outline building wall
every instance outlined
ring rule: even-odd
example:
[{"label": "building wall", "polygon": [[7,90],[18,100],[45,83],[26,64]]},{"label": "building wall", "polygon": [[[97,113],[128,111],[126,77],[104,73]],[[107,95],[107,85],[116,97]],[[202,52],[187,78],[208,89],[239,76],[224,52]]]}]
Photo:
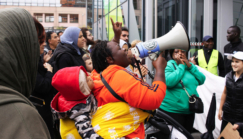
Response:
[{"label": "building wall", "polygon": [[[44,21],[40,23],[46,28],[51,27],[57,28],[60,27],[67,27],[72,26],[81,27],[85,27],[86,25],[86,8],[80,7],[48,7],[30,6],[18,6],[19,7],[27,10],[28,11],[34,16],[35,13],[39,13],[43,15],[42,17],[42,21]],[[66,23],[59,23],[59,14],[67,14],[68,16],[68,22]],[[45,14],[54,14],[54,22],[45,22]],[[78,23],[70,23],[70,14],[78,14]],[[15,6],[14,6],[0,5],[0,9],[7,8],[8,8],[17,7]]]}]

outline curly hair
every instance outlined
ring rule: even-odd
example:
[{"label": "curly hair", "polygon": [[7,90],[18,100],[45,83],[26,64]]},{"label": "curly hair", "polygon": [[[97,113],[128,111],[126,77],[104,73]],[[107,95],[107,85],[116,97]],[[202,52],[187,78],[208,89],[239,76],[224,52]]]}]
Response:
[{"label": "curly hair", "polygon": [[108,41],[101,41],[97,43],[96,43],[93,49],[92,48],[91,57],[93,64],[93,68],[99,73],[105,69],[109,66],[109,64],[106,60],[107,56],[108,57],[114,58],[112,57],[112,53],[111,51],[107,46]]}]

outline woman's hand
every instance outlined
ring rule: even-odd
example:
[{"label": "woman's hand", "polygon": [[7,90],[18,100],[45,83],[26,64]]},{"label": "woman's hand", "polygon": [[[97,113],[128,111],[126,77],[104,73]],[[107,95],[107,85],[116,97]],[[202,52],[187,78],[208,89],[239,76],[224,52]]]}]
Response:
[{"label": "woman's hand", "polygon": [[177,55],[174,56],[174,59],[178,65],[180,64],[184,64],[184,63],[180,57],[181,56],[177,54]]},{"label": "woman's hand", "polygon": [[220,109],[218,113],[218,118],[221,122],[222,118],[222,113],[223,113],[221,109]]},{"label": "woman's hand", "polygon": [[239,125],[238,124],[234,124],[233,126],[233,130],[235,130],[239,129]]},{"label": "woman's hand", "polygon": [[112,23],[113,29],[115,35],[113,41],[117,42],[118,44],[119,42],[120,37],[122,30],[122,22],[115,22],[115,24],[112,18],[110,18]]},{"label": "woman's hand", "polygon": [[191,65],[187,59],[188,58],[184,57],[181,59],[182,62],[186,64],[189,69],[191,66]]},{"label": "woman's hand", "polygon": [[165,59],[162,55],[162,52],[157,59],[152,62],[153,65],[156,70],[155,77],[154,76],[154,81],[161,81],[165,83],[166,83],[165,80],[165,69],[167,65],[167,61]]},{"label": "woman's hand", "polygon": [[51,50],[49,50],[49,52],[45,54],[45,52],[43,57],[44,63],[45,63],[49,61],[53,55]]},{"label": "woman's hand", "polygon": [[167,65],[167,61],[165,59],[162,55],[162,52],[157,59],[153,61],[152,62],[153,65],[157,72],[159,69],[159,71],[163,71],[164,73],[164,69],[165,69]]},{"label": "woman's hand", "polygon": [[46,63],[42,65],[48,70],[46,71],[50,71],[52,74],[53,70],[53,67],[48,63]]}]

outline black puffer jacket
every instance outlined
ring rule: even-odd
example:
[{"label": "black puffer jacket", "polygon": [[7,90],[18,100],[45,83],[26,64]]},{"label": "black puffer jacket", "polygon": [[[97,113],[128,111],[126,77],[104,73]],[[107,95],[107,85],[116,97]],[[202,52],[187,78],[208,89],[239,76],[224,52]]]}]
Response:
[{"label": "black puffer jacket", "polygon": [[232,71],[226,75],[226,81],[227,95],[226,100],[223,107],[223,119],[227,121],[232,123],[233,124],[236,122],[243,122],[243,74],[239,77],[237,81],[235,82],[234,76],[234,72]]},{"label": "black puffer jacket", "polygon": [[59,43],[57,47],[54,52],[53,56],[52,57],[48,63],[50,63],[53,67],[53,72],[55,73],[60,69],[67,67],[78,66],[82,66],[86,68],[85,63],[82,58],[82,57],[84,54],[84,53],[80,48],[81,55],[78,54],[76,49],[74,49],[72,45],[68,44]]}]

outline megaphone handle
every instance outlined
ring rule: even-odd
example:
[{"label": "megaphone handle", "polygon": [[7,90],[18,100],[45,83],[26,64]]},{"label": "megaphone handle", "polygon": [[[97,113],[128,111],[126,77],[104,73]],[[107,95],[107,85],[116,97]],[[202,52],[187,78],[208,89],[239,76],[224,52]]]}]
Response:
[{"label": "megaphone handle", "polygon": [[150,55],[149,53],[149,57],[151,61],[155,61],[157,58],[157,53],[151,53]]}]

